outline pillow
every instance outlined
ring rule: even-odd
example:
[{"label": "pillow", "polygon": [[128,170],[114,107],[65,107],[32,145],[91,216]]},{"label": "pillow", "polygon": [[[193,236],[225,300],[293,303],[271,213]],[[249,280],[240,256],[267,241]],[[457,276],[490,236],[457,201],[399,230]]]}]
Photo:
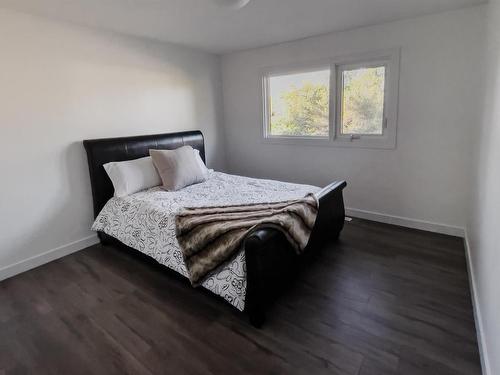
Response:
[{"label": "pillow", "polygon": [[200,155],[200,151],[197,149],[193,149],[196,158],[198,163],[202,169],[203,170],[204,170],[206,175],[207,175],[209,170],[208,169],[205,164]]},{"label": "pillow", "polygon": [[200,165],[201,158],[198,154],[199,159],[191,146],[183,146],[174,150],[160,150],[150,149],[150,155],[163,183],[163,189],[170,191],[175,191],[187,186],[207,180],[207,168]]},{"label": "pillow", "polygon": [[142,158],[120,162],[112,162],[104,164],[103,166],[111,180],[114,188],[114,197],[122,197],[142,190],[161,185],[161,179],[153,164],[151,157],[144,157]]}]

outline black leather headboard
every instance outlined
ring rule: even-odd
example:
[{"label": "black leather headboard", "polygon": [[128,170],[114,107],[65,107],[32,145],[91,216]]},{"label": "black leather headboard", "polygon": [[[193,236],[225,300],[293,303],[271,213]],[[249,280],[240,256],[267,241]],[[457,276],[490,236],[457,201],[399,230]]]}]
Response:
[{"label": "black leather headboard", "polygon": [[182,132],[151,135],[113,138],[85,140],[83,142],[87,154],[93,198],[94,216],[96,217],[106,203],[114,195],[114,189],[110,180],[103,167],[104,164],[113,161],[124,161],[149,156],[149,149],[174,149],[185,145],[189,145],[200,151],[200,155],[205,162],[205,151],[203,134],[199,131],[188,131]]}]

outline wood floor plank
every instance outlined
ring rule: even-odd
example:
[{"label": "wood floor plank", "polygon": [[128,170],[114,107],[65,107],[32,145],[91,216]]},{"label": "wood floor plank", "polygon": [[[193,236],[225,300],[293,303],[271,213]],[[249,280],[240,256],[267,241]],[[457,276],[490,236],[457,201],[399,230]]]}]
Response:
[{"label": "wood floor plank", "polygon": [[0,374],[148,374],[257,374],[420,375],[481,374],[463,244],[459,238],[355,219],[346,225],[339,240],[313,255],[296,282],[273,306],[265,326],[258,330],[249,325],[245,316],[208,292],[192,288],[186,280],[136,254],[113,248],[96,245],[0,283]]}]

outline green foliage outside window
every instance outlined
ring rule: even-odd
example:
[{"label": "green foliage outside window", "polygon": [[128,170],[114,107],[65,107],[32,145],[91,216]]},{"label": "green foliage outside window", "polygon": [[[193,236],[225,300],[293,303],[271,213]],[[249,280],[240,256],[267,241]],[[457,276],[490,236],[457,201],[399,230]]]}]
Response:
[{"label": "green foliage outside window", "polygon": [[[329,88],[328,84],[313,83],[309,81],[305,81],[298,85],[293,85],[287,90],[282,91],[279,96],[279,109],[277,109],[272,100],[270,104],[271,114],[271,134],[280,136],[306,136],[329,137]],[[383,124],[385,73],[384,67],[347,70],[342,73],[341,124],[341,134],[382,134]]]},{"label": "green foliage outside window", "polygon": [[372,68],[349,70],[343,72],[342,118],[341,127],[342,134],[382,134],[383,128],[384,95],[385,77],[385,67]]},{"label": "green foliage outside window", "polygon": [[329,124],[329,86],[307,82],[299,87],[293,86],[291,90],[282,93],[281,98],[284,104],[285,109],[282,115],[273,112],[273,103],[271,103],[271,129],[273,135],[300,136],[328,136]]}]

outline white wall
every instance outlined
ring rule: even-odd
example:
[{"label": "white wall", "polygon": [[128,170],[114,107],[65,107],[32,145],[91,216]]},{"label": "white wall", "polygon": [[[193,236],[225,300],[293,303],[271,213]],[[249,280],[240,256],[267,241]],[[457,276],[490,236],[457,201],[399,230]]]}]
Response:
[{"label": "white wall", "polygon": [[[222,60],[222,68],[228,168],[234,173],[324,185],[334,179],[346,179],[349,185],[346,191],[347,207],[441,224],[436,226],[416,221],[395,221],[405,224],[457,234],[461,234],[465,225],[468,172],[471,149],[470,141],[479,112],[477,97],[480,87],[477,77],[477,57],[481,54],[485,8],[482,6],[310,38],[299,41],[226,55]],[[259,71],[263,68],[389,48],[402,47],[398,133],[396,150],[355,149],[267,144],[261,142],[261,85]]]},{"label": "white wall", "polygon": [[470,214],[467,228],[469,256],[473,280],[475,303],[481,342],[486,375],[500,374],[500,239],[499,235],[500,223],[500,25],[500,0],[490,0],[488,7],[486,69],[485,93],[482,97],[484,101],[482,115],[479,119],[476,130],[479,137],[476,147],[476,157],[473,165],[472,182],[473,188],[470,203]]},{"label": "white wall", "polygon": [[[133,135],[193,129],[201,129],[206,136],[208,164],[219,169],[224,166],[221,101],[220,63],[218,57],[188,49],[55,22],[5,10],[0,10],[0,257],[0,279],[22,270],[29,266],[79,248],[93,242],[95,238],[89,230],[92,216],[91,196],[86,158],[81,141],[88,138]],[[60,248],[55,253],[11,267],[17,263],[56,248]]]}]

